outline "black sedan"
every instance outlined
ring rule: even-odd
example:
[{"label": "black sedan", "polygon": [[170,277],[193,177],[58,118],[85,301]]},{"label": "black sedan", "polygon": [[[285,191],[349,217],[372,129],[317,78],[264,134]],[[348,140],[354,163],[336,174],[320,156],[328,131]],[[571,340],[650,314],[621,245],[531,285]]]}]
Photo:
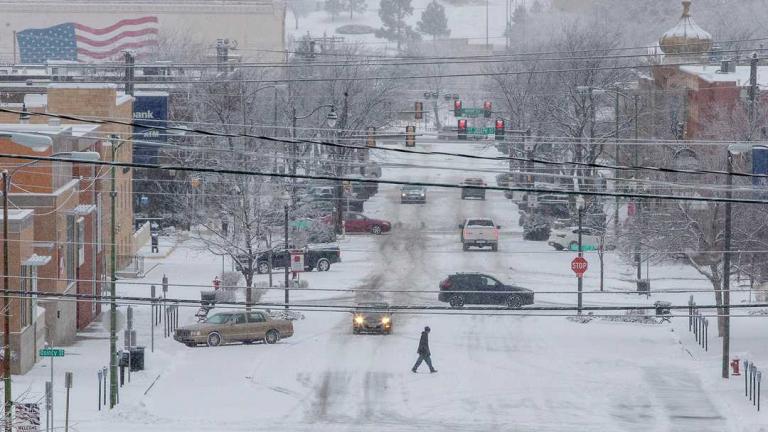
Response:
[{"label": "black sedan", "polygon": [[353,314],[353,334],[367,333],[390,334],[392,330],[392,316],[389,310],[389,305],[386,303],[359,303]]}]

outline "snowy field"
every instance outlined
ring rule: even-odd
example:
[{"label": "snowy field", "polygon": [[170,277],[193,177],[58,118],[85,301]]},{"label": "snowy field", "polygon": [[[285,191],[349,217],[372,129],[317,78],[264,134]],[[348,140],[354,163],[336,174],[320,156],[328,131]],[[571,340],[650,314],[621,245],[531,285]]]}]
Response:
[{"label": "snowy field", "polygon": [[[674,317],[671,324],[636,324],[596,319],[584,324],[542,312],[497,316],[454,312],[394,315],[391,336],[352,336],[350,313],[313,311],[295,323],[296,335],[275,345],[233,345],[215,348],[188,348],[162,336],[162,329],[156,329],[154,353],[149,352],[150,323],[148,307],[137,307],[138,343],[147,346],[146,371],[133,374],[121,391],[117,409],[97,411],[97,370],[108,363],[108,338],[103,326],[90,328],[56,365],[56,427],[63,427],[63,371],[74,371],[71,424],[73,431],[383,431],[638,431],[745,432],[768,431],[768,416],[751,408],[743,398],[743,381],[737,378],[726,381],[719,378],[719,339],[710,325],[710,351],[705,353],[687,332],[687,317]],[[523,242],[515,205],[499,192],[490,192],[486,201],[461,201],[459,189],[429,189],[427,205],[400,205],[398,187],[382,185],[379,193],[366,204],[366,214],[393,221],[393,233],[380,236],[350,236],[340,242],[343,260],[328,272],[304,274],[311,288],[292,293],[291,302],[309,304],[350,304],[370,298],[360,293],[319,290],[364,288],[395,304],[436,304],[438,281],[458,270],[488,272],[536,291],[537,305],[575,305],[576,280],[568,265],[574,253],[555,251],[543,242]],[[149,295],[149,285],[168,275],[171,284],[209,284],[223,263],[185,243],[175,248],[166,259],[148,260],[159,264],[139,285],[120,284],[120,295]],[[634,270],[613,253],[606,254],[606,290],[627,290],[626,294],[599,294],[595,255],[587,254],[591,266],[584,281],[586,305],[625,304],[647,305],[661,299],[684,305],[689,294],[656,294],[649,299],[632,294]],[[467,161],[449,157],[376,152],[387,179],[458,183],[471,174],[457,169]],[[469,216],[492,216],[502,227],[500,252],[462,252],[456,225]],[[768,366],[768,339],[765,319],[734,318],[732,350]],[[687,267],[650,267],[653,289],[709,288],[709,284]],[[40,362],[29,374],[14,378],[14,391],[28,400],[40,399],[49,371],[47,362]],[[495,149],[481,143],[432,141],[421,139],[416,150],[498,155]],[[411,373],[420,331],[426,324],[432,328],[430,343],[437,374]],[[199,287],[171,286],[168,297],[198,299]],[[503,170],[502,162],[473,162],[472,169]],[[181,324],[194,322],[195,307],[181,309]],[[282,302],[283,290],[273,290],[262,297],[265,302]],[[712,304],[712,293],[695,293],[699,304]],[[421,169],[387,167],[398,164],[419,164]],[[495,185],[494,172],[485,172],[486,182]],[[747,301],[747,294],[737,293],[733,303]]]}]

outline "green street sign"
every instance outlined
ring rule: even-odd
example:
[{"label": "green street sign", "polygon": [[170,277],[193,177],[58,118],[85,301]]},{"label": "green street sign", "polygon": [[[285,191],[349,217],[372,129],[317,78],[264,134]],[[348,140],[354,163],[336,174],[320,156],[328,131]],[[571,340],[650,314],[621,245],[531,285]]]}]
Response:
[{"label": "green street sign", "polygon": [[483,116],[485,111],[481,108],[463,108],[460,113],[460,116],[474,118]]},{"label": "green street sign", "polygon": [[50,348],[39,349],[39,356],[42,357],[63,357],[65,353],[64,349]]},{"label": "green street sign", "polygon": [[467,130],[468,135],[486,135],[493,134],[495,133],[494,128],[490,127],[471,127],[467,128]]},{"label": "green street sign", "polygon": [[[593,245],[582,244],[582,252],[587,251],[593,251],[597,250],[597,247]],[[578,251],[578,245],[575,245],[569,248],[572,251]]]}]

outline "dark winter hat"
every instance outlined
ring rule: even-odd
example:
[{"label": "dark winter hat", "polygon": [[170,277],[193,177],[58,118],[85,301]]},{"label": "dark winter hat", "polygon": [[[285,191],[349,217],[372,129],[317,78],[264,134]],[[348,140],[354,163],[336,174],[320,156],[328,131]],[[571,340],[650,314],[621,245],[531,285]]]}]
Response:
[{"label": "dark winter hat", "polygon": [[428,332],[432,331],[431,330],[429,326],[425,326],[424,331]]}]

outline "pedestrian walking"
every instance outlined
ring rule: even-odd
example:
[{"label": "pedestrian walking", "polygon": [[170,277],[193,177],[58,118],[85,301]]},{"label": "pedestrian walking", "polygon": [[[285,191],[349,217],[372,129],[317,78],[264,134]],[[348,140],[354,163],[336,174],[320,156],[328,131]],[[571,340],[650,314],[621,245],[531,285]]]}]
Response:
[{"label": "pedestrian walking", "polygon": [[421,334],[421,336],[418,347],[417,352],[419,356],[415,364],[412,369],[412,373],[416,373],[418,368],[421,364],[423,360],[430,369],[430,373],[436,373],[437,371],[433,366],[431,360],[431,353],[429,347],[428,336],[431,330],[429,326],[426,326]]},{"label": "pedestrian walking", "polygon": [[151,231],[151,253],[159,253],[159,234],[157,231],[153,231],[152,233]]}]

